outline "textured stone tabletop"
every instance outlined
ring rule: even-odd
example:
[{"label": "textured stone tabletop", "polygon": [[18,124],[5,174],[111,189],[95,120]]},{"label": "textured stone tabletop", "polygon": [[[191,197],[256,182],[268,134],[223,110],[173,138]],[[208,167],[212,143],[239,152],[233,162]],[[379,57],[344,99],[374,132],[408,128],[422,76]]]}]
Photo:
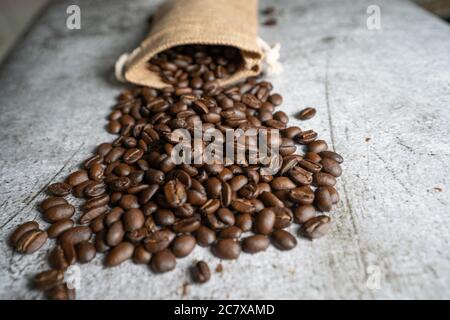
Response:
[{"label": "textured stone tabletop", "polygon": [[[224,272],[214,273],[210,282],[201,286],[189,285],[183,294],[183,283],[190,280],[186,269],[194,259],[205,259],[213,269],[220,261],[198,246],[190,257],[179,260],[175,271],[159,276],[152,274],[147,267],[128,262],[111,269],[103,269],[101,255],[93,263],[81,266],[82,288],[78,292],[79,299],[135,298],[139,299],[202,298],[268,298],[450,298],[450,41],[450,25],[406,1],[376,1],[381,10],[381,30],[369,30],[366,25],[368,7],[373,1],[336,0],[318,1],[301,0],[277,1],[262,1],[261,7],[273,3],[279,7],[277,26],[260,28],[261,37],[270,43],[281,42],[281,60],[285,70],[282,76],[273,78],[275,90],[284,96],[283,110],[302,128],[313,128],[345,158],[344,173],[338,184],[341,200],[332,214],[334,221],[331,234],[317,241],[300,240],[294,251],[281,252],[272,248],[256,256],[242,254],[238,261],[222,262]],[[63,179],[101,142],[111,141],[113,137],[105,132],[106,116],[123,86],[114,80],[113,65],[119,55],[134,48],[147,32],[147,18],[157,5],[155,0],[54,1],[0,69],[0,299],[42,298],[41,293],[27,289],[28,277],[47,268],[45,258],[52,243],[48,242],[38,253],[26,256],[15,253],[7,246],[6,239],[17,224],[35,218],[42,221],[36,205],[45,197],[45,187],[50,183]],[[66,7],[73,2],[81,7],[81,30],[67,30],[66,25]],[[307,122],[300,122],[292,116],[307,105],[318,109],[318,116]]]}]

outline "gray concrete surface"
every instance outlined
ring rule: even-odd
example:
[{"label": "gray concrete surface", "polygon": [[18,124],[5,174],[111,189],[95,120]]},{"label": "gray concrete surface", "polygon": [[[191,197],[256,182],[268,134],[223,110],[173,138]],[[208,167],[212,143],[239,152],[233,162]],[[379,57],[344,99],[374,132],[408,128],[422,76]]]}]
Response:
[{"label": "gray concrete surface", "polygon": [[[284,95],[283,109],[292,117],[301,107],[316,106],[319,115],[307,122],[291,121],[305,128],[315,128],[345,159],[345,172],[338,185],[342,200],[333,212],[334,224],[330,235],[315,242],[300,240],[294,251],[282,252],[271,249],[256,256],[242,255],[238,261],[223,262],[223,273],[214,273],[210,282],[202,286],[190,285],[183,296],[183,283],[189,280],[186,268],[195,259],[206,259],[213,269],[219,262],[206,250],[197,247],[192,256],[180,260],[175,271],[159,276],[153,275],[146,267],[126,263],[113,269],[103,269],[100,255],[92,264],[81,266],[82,286],[77,295],[81,299],[246,298],[250,299],[363,298],[450,298],[450,187],[449,182],[450,144],[450,55],[450,26],[409,2],[397,0],[375,2],[381,7],[381,30],[368,30],[366,8],[373,0],[316,1],[308,0],[267,1],[260,5],[276,4],[280,9],[277,27],[262,27],[260,32],[265,41],[282,43],[282,62],[286,70],[282,76],[272,79],[276,90]],[[6,243],[6,238],[17,224],[30,219],[40,219],[36,206],[44,197],[45,186],[64,177],[89,155],[95,145],[113,138],[104,131],[105,118],[122,86],[113,80],[113,63],[120,54],[133,48],[145,34],[147,17],[157,3],[149,0],[127,1],[118,0],[86,1],[58,1],[43,15],[34,29],[19,46],[0,71],[0,299],[42,298],[41,293],[27,289],[28,278],[33,274],[46,268],[45,258],[52,243],[33,255],[25,256],[13,253]],[[73,2],[81,4],[82,30],[65,29],[66,6]]]}]

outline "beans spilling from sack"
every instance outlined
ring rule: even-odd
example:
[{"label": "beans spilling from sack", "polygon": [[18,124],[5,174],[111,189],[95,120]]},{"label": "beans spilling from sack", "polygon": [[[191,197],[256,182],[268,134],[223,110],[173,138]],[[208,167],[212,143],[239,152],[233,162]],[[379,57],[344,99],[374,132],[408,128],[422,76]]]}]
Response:
[{"label": "beans spilling from sack", "polygon": [[[158,55],[149,62],[149,68],[159,73],[170,86],[162,90],[140,87],[124,91],[110,115],[107,130],[118,137],[112,142],[102,143],[77,171],[70,174],[65,181],[52,184],[48,188],[49,197],[41,203],[42,218],[49,224],[45,229],[33,220],[18,227],[11,237],[11,244],[19,253],[33,253],[43,246],[49,238],[57,240],[49,256],[50,269],[39,274],[34,279],[34,286],[43,291],[52,299],[73,299],[76,293],[65,281],[64,273],[72,264],[89,262],[99,253],[105,253],[104,264],[110,268],[128,260],[149,266],[154,273],[168,272],[175,268],[178,259],[188,256],[196,246],[209,247],[214,255],[220,259],[237,259],[242,253],[253,254],[266,250],[271,244],[279,250],[292,250],[297,244],[297,239],[289,229],[308,239],[315,239],[324,235],[330,228],[329,212],[339,200],[339,195],[335,188],[336,178],[341,176],[343,157],[328,149],[327,143],[312,130],[288,125],[288,116],[280,108],[282,96],[273,92],[272,83],[252,77],[232,87],[223,88],[218,85],[218,79],[229,77],[240,67],[240,55],[236,49],[224,47],[187,46],[171,49]],[[185,129],[191,132],[200,121],[203,132],[214,128],[223,133],[231,129],[275,129],[279,131],[277,155],[271,154],[277,160],[278,170],[272,174],[262,174],[263,163],[175,163],[171,155],[179,140],[175,133],[177,129]],[[207,282],[212,275],[205,261],[193,261],[192,280],[199,283]],[[64,198],[70,195],[85,199],[78,215],[76,208]],[[316,112],[310,108],[300,114],[303,119],[310,119]],[[306,146],[303,154],[296,153],[298,145]],[[243,150],[248,153],[250,146],[246,143]],[[299,224],[298,228],[290,228],[292,224]]]}]

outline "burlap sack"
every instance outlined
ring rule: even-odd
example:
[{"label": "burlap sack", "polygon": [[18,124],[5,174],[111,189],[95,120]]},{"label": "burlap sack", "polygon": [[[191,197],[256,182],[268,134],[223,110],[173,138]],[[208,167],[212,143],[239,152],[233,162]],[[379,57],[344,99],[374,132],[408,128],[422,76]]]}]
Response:
[{"label": "burlap sack", "polygon": [[258,33],[257,12],[257,0],[167,0],[156,12],[151,30],[147,38],[123,61],[122,76],[125,80],[137,84],[157,88],[167,87],[169,85],[162,81],[158,75],[148,69],[148,61],[156,54],[172,47],[180,45],[192,44],[223,45],[232,46],[240,49],[244,62],[239,71],[229,78],[218,81],[222,85],[226,85],[247,77],[256,75],[260,73],[263,54],[257,42]]}]

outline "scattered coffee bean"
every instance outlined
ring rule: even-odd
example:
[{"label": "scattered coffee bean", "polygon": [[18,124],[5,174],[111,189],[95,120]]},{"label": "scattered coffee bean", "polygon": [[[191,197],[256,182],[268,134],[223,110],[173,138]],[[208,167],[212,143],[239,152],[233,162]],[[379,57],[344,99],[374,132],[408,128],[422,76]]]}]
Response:
[{"label": "scattered coffee bean", "polygon": [[265,251],[268,247],[270,243],[269,238],[265,235],[253,235],[243,239],[242,244],[242,250],[247,253],[255,253],[263,251]]},{"label": "scattered coffee bean", "polygon": [[314,117],[316,113],[316,109],[309,107],[304,109],[299,112],[298,117],[301,120],[308,120]]},{"label": "scattered coffee bean", "polygon": [[191,272],[192,278],[195,282],[200,283],[204,283],[210,280],[211,276],[210,268],[209,267],[206,262],[202,261],[199,261],[191,268]]},{"label": "scattered coffee bean", "polygon": [[282,230],[276,230],[273,232],[271,236],[272,242],[276,248],[283,251],[292,249],[297,245],[297,241],[295,237],[290,233],[288,231],[284,230],[280,229]]},{"label": "scattered coffee bean", "polygon": [[54,184],[50,184],[47,189],[50,194],[56,196],[61,197],[70,194],[72,188],[70,184],[64,183],[52,183]]},{"label": "scattered coffee bean", "polygon": [[150,263],[151,268],[153,272],[157,273],[161,273],[168,272],[174,269],[176,265],[176,259],[173,253],[169,250],[166,249],[153,254]]},{"label": "scattered coffee bean", "polygon": [[330,220],[331,220],[328,216],[322,215],[310,219],[304,224],[301,230],[301,235],[310,239],[316,239],[321,237],[325,235],[329,231],[330,227]]}]

